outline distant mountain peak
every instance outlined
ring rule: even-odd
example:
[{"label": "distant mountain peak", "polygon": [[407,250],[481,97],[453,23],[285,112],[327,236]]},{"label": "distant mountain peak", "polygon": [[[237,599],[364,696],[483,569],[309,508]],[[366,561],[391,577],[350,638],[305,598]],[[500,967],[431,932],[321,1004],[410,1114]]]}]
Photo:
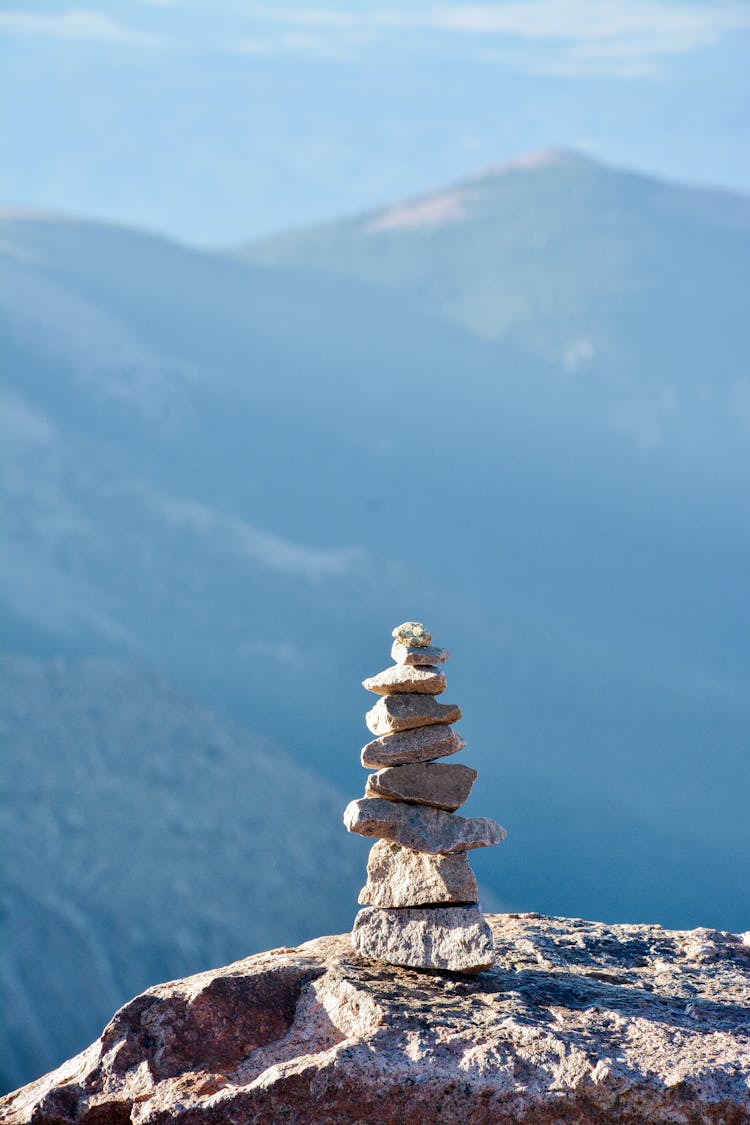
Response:
[{"label": "distant mountain peak", "polygon": [[431,227],[437,227],[463,221],[470,217],[470,204],[474,202],[479,194],[476,188],[465,187],[442,191],[395,204],[378,213],[365,223],[365,231],[375,233]]},{"label": "distant mountain peak", "polygon": [[481,184],[513,172],[526,172],[558,165],[590,165],[594,163],[591,159],[573,150],[560,147],[552,147],[484,167],[463,183],[450,188],[397,202],[371,216],[363,225],[367,234],[441,227],[470,220],[475,206],[482,198]]},{"label": "distant mountain peak", "polygon": [[511,172],[533,170],[557,165],[566,164],[590,165],[596,162],[592,159],[576,150],[557,146],[530,152],[520,156],[489,165],[480,170],[472,179],[479,180],[504,175]]}]

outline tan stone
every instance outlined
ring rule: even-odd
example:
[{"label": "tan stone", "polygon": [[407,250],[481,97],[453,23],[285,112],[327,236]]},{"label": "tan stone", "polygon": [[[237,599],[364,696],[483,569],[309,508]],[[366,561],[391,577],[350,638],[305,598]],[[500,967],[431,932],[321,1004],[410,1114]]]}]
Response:
[{"label": "tan stone", "polygon": [[395,641],[392,646],[391,653],[391,658],[398,664],[414,666],[427,665],[434,665],[443,663],[449,659],[450,654],[447,649],[434,646],[421,647],[405,644]]},{"label": "tan stone", "polygon": [[422,623],[410,621],[403,623],[392,630],[392,635],[398,642],[417,647],[425,647],[430,646],[432,638],[430,634]]},{"label": "tan stone", "polygon": [[432,666],[419,667],[396,664],[381,672],[363,681],[363,688],[382,696],[407,693],[418,693],[436,695],[442,692],[446,686],[446,678],[443,672]]},{"label": "tan stone", "polygon": [[446,724],[455,722],[461,718],[461,712],[459,706],[440,703],[431,696],[416,693],[382,697],[367,713],[365,718],[368,729],[378,736],[421,727],[433,724]]},{"label": "tan stone", "polygon": [[382,797],[392,800],[422,804],[453,812],[465,802],[477,777],[477,770],[462,764],[428,763],[414,763],[382,769],[367,778],[365,797]]},{"label": "tan stone", "polygon": [[356,916],[352,933],[352,943],[355,950],[363,956],[400,966],[474,973],[491,967],[494,960],[494,946],[491,931],[477,903],[469,906],[421,907],[397,909],[365,907]]},{"label": "tan stone", "polygon": [[367,882],[359,895],[359,904],[383,907],[400,907],[444,903],[472,903],[477,901],[478,893],[476,879],[470,865],[467,853],[463,852],[450,855],[432,855],[416,852],[384,840],[378,840],[371,849],[367,867]]},{"label": "tan stone", "polygon": [[466,742],[456,731],[449,726],[442,724],[392,734],[372,740],[361,750],[361,761],[364,768],[378,768],[406,764],[412,762],[424,762],[451,755],[465,748]]},{"label": "tan stone", "polygon": [[349,803],[344,813],[344,823],[348,830],[357,834],[390,840],[414,851],[449,854],[497,844],[505,838],[506,831],[492,819],[483,817],[467,818],[423,805],[409,805],[380,798],[364,797]]}]

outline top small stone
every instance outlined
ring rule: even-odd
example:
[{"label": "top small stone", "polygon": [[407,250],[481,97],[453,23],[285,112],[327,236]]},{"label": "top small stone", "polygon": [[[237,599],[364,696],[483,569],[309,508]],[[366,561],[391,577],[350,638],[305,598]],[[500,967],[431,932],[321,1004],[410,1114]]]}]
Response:
[{"label": "top small stone", "polygon": [[392,634],[396,641],[407,646],[421,648],[430,646],[432,638],[430,633],[426,630],[423,624],[418,622],[406,622],[393,629]]}]

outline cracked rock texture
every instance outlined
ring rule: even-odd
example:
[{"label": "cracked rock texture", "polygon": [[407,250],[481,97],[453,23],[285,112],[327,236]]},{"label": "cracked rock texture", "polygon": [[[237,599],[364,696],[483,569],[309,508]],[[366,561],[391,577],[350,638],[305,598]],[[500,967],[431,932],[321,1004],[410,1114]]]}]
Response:
[{"label": "cracked rock texture", "polygon": [[475,977],[390,968],[354,954],[349,935],[320,938],[294,949],[274,950],[220,969],[153,988],[123,1007],[92,1046],[57,1070],[0,1101],[2,1125],[125,1125],[229,1124],[408,1125],[605,1125],[739,1125],[750,1121],[750,939],[703,929],[682,933],[651,925],[611,925],[533,915],[490,915],[497,953],[494,968]]}]

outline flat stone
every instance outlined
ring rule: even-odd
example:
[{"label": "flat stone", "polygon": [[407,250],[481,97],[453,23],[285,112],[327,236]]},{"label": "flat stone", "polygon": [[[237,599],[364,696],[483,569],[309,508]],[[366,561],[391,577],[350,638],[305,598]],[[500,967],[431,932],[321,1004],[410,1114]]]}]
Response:
[{"label": "flat stone", "polygon": [[395,801],[410,802],[426,805],[453,812],[465,802],[477,777],[477,770],[462,764],[428,763],[413,763],[381,769],[367,778],[365,797],[382,797]]},{"label": "flat stone", "polygon": [[392,630],[392,636],[398,641],[405,644],[417,647],[426,647],[430,645],[432,638],[430,634],[422,623],[410,621],[401,624]]},{"label": "flat stone", "polygon": [[406,693],[418,693],[436,695],[442,692],[446,686],[446,678],[443,672],[432,666],[417,667],[399,664],[394,665],[374,676],[363,680],[363,688],[382,696]]},{"label": "flat stone", "polygon": [[505,830],[491,818],[467,818],[426,806],[401,803],[380,798],[365,797],[350,802],[344,813],[344,823],[348,830],[357,834],[390,840],[414,851],[436,854],[449,854],[497,844],[507,836]]},{"label": "flat stone", "polygon": [[392,646],[391,653],[391,658],[398,664],[414,666],[427,665],[433,665],[443,663],[449,659],[451,653],[446,649],[433,646],[419,647],[395,641]]},{"label": "flat stone", "polygon": [[457,705],[443,704],[428,695],[415,693],[381,697],[375,705],[366,714],[365,719],[368,729],[377,736],[436,724],[449,724],[461,719],[461,710]]},{"label": "flat stone", "polygon": [[385,840],[378,840],[371,849],[367,866],[367,882],[359,895],[359,904],[383,907],[400,907],[444,903],[475,903],[478,898],[477,883],[466,852],[449,855],[430,855],[413,851]]},{"label": "flat stone", "polygon": [[372,740],[361,750],[361,760],[363,767],[375,769],[417,762],[424,762],[451,755],[465,748],[466,742],[453,728],[442,724],[392,734]]},{"label": "flat stone", "polygon": [[490,929],[478,904],[467,906],[392,908],[364,907],[356,916],[352,933],[352,946],[363,956],[399,966],[473,973],[490,968],[494,962],[494,945]]}]

